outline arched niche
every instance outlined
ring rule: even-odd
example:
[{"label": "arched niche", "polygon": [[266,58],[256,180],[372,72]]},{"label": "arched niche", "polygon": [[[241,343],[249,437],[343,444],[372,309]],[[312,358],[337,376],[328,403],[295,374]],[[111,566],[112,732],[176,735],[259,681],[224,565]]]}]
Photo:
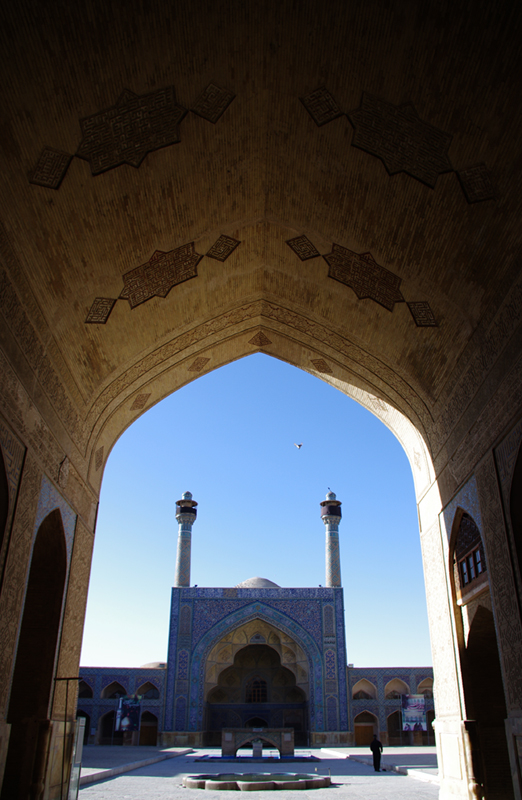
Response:
[{"label": "arched niche", "polygon": [[[308,728],[308,715],[307,698],[303,689],[296,684],[296,675],[282,661],[278,651],[267,644],[248,644],[236,651],[232,664],[221,671],[218,676],[218,684],[207,693],[207,730],[205,736],[207,744],[219,744],[220,730],[224,727],[267,727],[271,728],[292,727],[300,745],[306,744],[306,732]],[[252,724],[251,719],[264,719],[263,724]]]},{"label": "arched niche", "polygon": [[385,685],[384,692],[386,699],[400,699],[401,695],[410,693],[410,689],[407,683],[403,680],[399,678],[394,678]]},{"label": "arched niche", "polygon": [[79,681],[78,690],[78,699],[93,699],[93,690],[91,686],[83,679]]},{"label": "arched niche", "polygon": [[146,709],[141,715],[140,723],[139,746],[151,746],[155,747],[157,745],[158,729],[158,719],[156,715]]},{"label": "arched niche", "polygon": [[114,709],[102,715],[98,720],[96,740],[96,744],[103,745],[121,745],[123,741],[123,731],[115,731],[116,713]]},{"label": "arched niche", "polygon": [[395,746],[410,745],[410,737],[409,733],[402,730],[402,714],[399,709],[387,715],[387,726],[388,746]]},{"label": "arched niche", "polygon": [[148,681],[143,684],[136,690],[136,694],[140,696],[144,699],[149,700],[159,699],[160,693],[157,687],[156,687],[152,682]]},{"label": "arched niche", "polygon": [[373,738],[373,734],[378,734],[378,720],[376,715],[365,709],[355,716],[354,721],[354,728],[355,744],[358,746],[362,746],[369,745]]},{"label": "arched niche", "polygon": [[424,694],[425,698],[429,699],[433,698],[433,678],[428,677],[419,682],[417,689],[417,694]]},{"label": "arched niche", "polygon": [[47,748],[50,731],[49,712],[53,689],[53,682],[67,569],[67,553],[62,519],[59,509],[54,509],[42,522],[37,532],[32,554],[9,703],[7,721],[12,725],[1,797],[5,800],[20,796],[27,796],[30,784],[34,780],[33,767],[37,748]]},{"label": "arched niche", "polygon": [[377,698],[377,690],[375,685],[365,678],[364,678],[356,682],[352,688],[352,699],[356,700],[373,699]]},{"label": "arched niche", "polygon": [[[483,543],[479,528],[470,514],[459,508],[456,512],[450,538],[450,563],[449,567],[452,580],[454,598],[459,606],[465,606],[477,600],[478,596],[487,592],[489,595],[489,586],[488,571]],[[468,611],[469,613],[473,608],[473,604]]]},{"label": "arched niche", "polygon": [[101,699],[119,699],[119,698],[127,695],[127,691],[123,685],[117,681],[113,681],[105,687],[102,690],[100,695]]},{"label": "arched niche", "polygon": [[[253,637],[261,637],[265,639],[267,646],[277,653],[284,667],[294,673],[296,686],[300,688],[307,699],[309,691],[309,665],[306,655],[298,643],[264,620],[256,619],[238,626],[219,640],[212,648],[207,658],[205,668],[205,698],[210,699],[209,694],[219,683],[220,677],[227,669],[233,665],[236,654],[251,642]],[[226,679],[231,680],[231,673],[227,674]],[[263,645],[250,645],[256,647]]]},{"label": "arched niche", "polygon": [[472,741],[475,746],[476,759],[475,770],[479,783],[483,785],[487,796],[512,797],[509,760],[505,729],[505,721],[507,714],[495,626],[492,612],[489,608],[479,605],[475,612],[466,638],[463,659],[463,681],[468,719],[473,720],[471,727]]},{"label": "arched niche", "polygon": [[[489,581],[489,577],[480,530],[473,517],[462,508],[458,508],[455,513],[449,544],[449,569],[461,664],[465,711],[472,749],[474,776],[485,792],[495,796],[497,792],[504,793],[506,797],[512,796],[508,749],[505,727],[505,721],[507,714]],[[462,569],[462,559],[473,559],[478,551],[483,569],[471,576],[465,584]]]}]

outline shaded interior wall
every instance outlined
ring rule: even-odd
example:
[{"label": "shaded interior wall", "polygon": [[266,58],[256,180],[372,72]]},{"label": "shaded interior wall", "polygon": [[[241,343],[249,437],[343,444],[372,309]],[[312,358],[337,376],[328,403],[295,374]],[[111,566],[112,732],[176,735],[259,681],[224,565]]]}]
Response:
[{"label": "shaded interior wall", "polygon": [[7,800],[27,797],[31,786],[37,784],[43,777],[40,773],[45,765],[45,754],[50,731],[49,708],[53,685],[54,666],[58,639],[67,565],[65,540],[60,512],[56,509],[46,517],[38,530],[33,551],[14,670],[7,720],[12,726],[1,798]]},{"label": "shaded interior wall", "polygon": [[522,575],[522,447],[519,451],[513,475],[510,496],[510,513],[515,551],[518,568],[519,584],[519,592],[520,590],[520,578]]},{"label": "shaded interior wall", "polygon": [[479,750],[479,772],[477,776],[485,788],[488,800],[504,800],[514,796],[510,773],[509,759],[505,729],[506,707],[498,649],[493,615],[489,609],[479,606],[472,620],[464,654],[463,667],[463,676],[468,718],[475,721],[476,725],[472,735],[472,745]]},{"label": "shaded interior wall", "polygon": [[9,491],[3,456],[1,446],[0,449],[0,554],[2,551],[9,508]]}]

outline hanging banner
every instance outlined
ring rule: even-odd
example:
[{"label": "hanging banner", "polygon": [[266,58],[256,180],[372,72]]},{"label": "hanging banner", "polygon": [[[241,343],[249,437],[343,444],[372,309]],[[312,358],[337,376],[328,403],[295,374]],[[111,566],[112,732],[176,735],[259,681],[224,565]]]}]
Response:
[{"label": "hanging banner", "polygon": [[402,695],[402,731],[427,731],[425,707],[425,699],[424,695]]},{"label": "hanging banner", "polygon": [[140,713],[141,707],[140,700],[136,697],[121,697],[116,714],[115,731],[140,731]]}]

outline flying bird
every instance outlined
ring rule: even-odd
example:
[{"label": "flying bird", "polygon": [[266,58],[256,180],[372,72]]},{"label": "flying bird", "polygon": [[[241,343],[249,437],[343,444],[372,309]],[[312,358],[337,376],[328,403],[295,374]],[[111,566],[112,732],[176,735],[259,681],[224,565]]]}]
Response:
[{"label": "flying bird", "polygon": [[303,443],[297,444],[298,443],[294,443],[294,446],[298,449],[300,449],[303,445]]}]

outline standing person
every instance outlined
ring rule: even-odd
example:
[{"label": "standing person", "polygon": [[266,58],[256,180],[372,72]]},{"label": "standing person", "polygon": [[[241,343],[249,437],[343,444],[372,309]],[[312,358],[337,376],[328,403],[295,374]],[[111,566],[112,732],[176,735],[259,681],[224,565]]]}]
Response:
[{"label": "standing person", "polygon": [[370,745],[371,750],[373,755],[373,763],[375,771],[380,771],[381,754],[383,750],[383,745],[378,739],[376,734],[374,734],[373,739]]}]

